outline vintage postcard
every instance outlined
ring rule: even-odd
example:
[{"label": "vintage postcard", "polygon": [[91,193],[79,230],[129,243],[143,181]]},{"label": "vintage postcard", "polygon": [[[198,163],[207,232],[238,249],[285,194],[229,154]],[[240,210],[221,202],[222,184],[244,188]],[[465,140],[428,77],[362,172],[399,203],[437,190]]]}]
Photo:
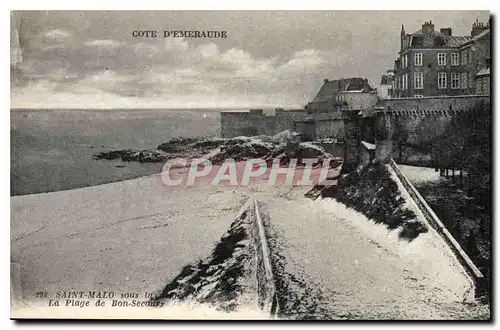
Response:
[{"label": "vintage postcard", "polygon": [[490,11],[11,11],[10,217],[11,319],[42,318],[73,319],[406,320],[490,320],[492,217],[491,43],[493,27]]}]

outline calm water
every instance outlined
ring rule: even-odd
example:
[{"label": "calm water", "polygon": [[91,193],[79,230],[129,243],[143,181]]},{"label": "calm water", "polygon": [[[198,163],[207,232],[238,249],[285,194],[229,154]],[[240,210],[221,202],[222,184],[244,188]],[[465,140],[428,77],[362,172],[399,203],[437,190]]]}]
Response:
[{"label": "calm water", "polygon": [[[97,161],[92,159],[93,154],[106,150],[132,148],[154,148],[174,137],[218,135],[220,130],[220,110],[215,109],[181,110],[142,110],[21,110],[11,110],[11,196],[71,189],[133,178],[159,172],[163,164],[142,164],[135,162],[108,161],[104,160]],[[115,167],[120,164],[126,167]]]}]

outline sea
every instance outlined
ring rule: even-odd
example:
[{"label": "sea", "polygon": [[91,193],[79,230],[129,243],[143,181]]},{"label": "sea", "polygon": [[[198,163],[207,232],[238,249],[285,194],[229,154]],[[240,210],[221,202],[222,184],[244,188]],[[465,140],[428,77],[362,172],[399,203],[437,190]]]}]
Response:
[{"label": "sea", "polygon": [[145,163],[102,160],[95,160],[91,157],[98,152],[130,148],[139,149],[155,149],[160,144],[176,137],[220,136],[220,113],[222,109],[120,109],[104,110],[86,109],[82,110],[68,109],[12,109],[10,113],[11,165],[11,196],[50,192],[77,188],[130,179],[157,173],[161,170],[163,163]]}]

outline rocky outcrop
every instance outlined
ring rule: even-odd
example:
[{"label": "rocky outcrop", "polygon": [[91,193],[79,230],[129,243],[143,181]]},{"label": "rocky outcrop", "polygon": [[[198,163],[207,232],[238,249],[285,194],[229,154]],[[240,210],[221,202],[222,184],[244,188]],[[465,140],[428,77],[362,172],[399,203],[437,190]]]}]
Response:
[{"label": "rocky outcrop", "polygon": [[161,151],[151,150],[144,150],[126,149],[124,150],[118,150],[106,152],[101,152],[94,155],[93,158],[97,160],[104,159],[109,160],[120,159],[128,162],[133,161],[137,161],[142,163],[146,163],[165,162],[170,156],[166,153]]},{"label": "rocky outcrop", "polygon": [[237,137],[229,139],[219,138],[174,138],[167,142],[160,144],[156,150],[140,150],[130,149],[100,152],[94,155],[94,159],[105,159],[109,160],[118,159],[125,161],[154,162],[164,162],[169,159],[178,158],[190,159],[202,156],[219,149],[209,160],[214,164],[221,164],[227,159],[233,159],[238,162],[250,159],[260,158],[264,160],[270,165],[276,158],[280,158],[280,164],[287,165],[294,158],[298,159],[298,166],[303,165],[302,158],[318,158],[317,164],[322,164],[325,159],[330,159],[330,168],[338,167],[342,162],[342,158],[334,157],[324,149],[321,145],[308,142],[298,142],[296,134],[285,131],[273,136],[243,137]]},{"label": "rocky outcrop", "polygon": [[174,154],[197,151],[202,154],[207,153],[216,148],[228,142],[228,140],[220,138],[174,138],[169,141],[161,144],[157,148],[157,149],[165,152]]}]

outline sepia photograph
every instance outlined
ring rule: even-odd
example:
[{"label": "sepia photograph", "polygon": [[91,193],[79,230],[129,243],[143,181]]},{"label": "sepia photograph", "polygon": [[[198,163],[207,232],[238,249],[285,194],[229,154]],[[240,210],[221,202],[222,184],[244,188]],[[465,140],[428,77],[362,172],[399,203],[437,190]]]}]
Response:
[{"label": "sepia photograph", "polygon": [[493,14],[484,10],[71,10],[10,10],[10,319],[19,320],[35,319],[348,321],[403,320],[492,321],[492,118],[491,81]]}]

